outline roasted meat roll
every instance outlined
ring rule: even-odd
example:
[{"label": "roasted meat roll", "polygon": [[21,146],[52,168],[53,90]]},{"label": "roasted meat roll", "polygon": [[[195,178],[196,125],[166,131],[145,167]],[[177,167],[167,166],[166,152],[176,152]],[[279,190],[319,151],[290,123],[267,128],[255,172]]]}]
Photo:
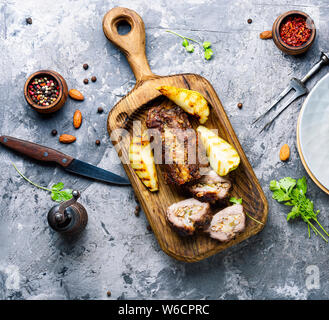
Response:
[{"label": "roasted meat roll", "polygon": [[208,202],[213,203],[219,200],[225,199],[229,196],[229,192],[232,186],[231,181],[226,178],[219,176],[213,169],[206,174],[202,176],[199,180],[192,184],[187,187],[188,191],[197,199],[203,202]]},{"label": "roasted meat roll", "polygon": [[153,107],[149,110],[146,122],[147,128],[158,129],[161,136],[162,150],[162,160],[161,171],[167,183],[172,183],[178,185],[182,185],[200,178],[198,156],[197,157],[198,145],[198,139],[195,131],[190,124],[187,114],[179,107],[175,105]]},{"label": "roasted meat roll", "polygon": [[242,232],[245,228],[245,215],[243,210],[243,206],[239,204],[235,204],[224,209],[215,214],[213,217],[207,232],[209,232],[210,237],[220,241],[225,242],[230,240],[234,238],[238,233]]},{"label": "roasted meat roll", "polygon": [[166,217],[170,224],[179,234],[187,236],[188,235],[193,235],[197,229],[203,228],[208,225],[211,219],[210,209],[210,205],[207,203],[203,203],[193,198],[191,198],[172,204],[167,210]]}]

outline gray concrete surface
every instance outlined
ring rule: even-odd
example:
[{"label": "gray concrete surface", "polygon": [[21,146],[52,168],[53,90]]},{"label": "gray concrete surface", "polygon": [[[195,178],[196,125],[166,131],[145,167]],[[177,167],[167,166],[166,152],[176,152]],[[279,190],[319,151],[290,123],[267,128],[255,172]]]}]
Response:
[{"label": "gray concrete surface", "polygon": [[[260,234],[232,248],[198,263],[187,264],[173,260],[161,251],[153,234],[146,229],[147,222],[143,214],[137,219],[134,215],[135,202],[132,189],[108,186],[65,173],[61,169],[42,165],[0,148],[1,175],[0,246],[0,299],[324,299],[329,298],[328,265],[328,245],[319,236],[308,239],[306,225],[300,221],[286,223],[287,208],[273,201],[268,186],[271,179],[287,176],[298,177],[306,175],[296,148],[296,121],[303,99],[298,100],[279,118],[272,130],[260,135],[249,124],[288,83],[290,77],[303,75],[318,58],[321,49],[329,50],[328,42],[329,32],[328,24],[329,6],[327,0],[239,0],[190,0],[172,2],[168,0],[94,1],[36,1],[1,0],[0,5],[0,133],[26,139],[50,146],[120,174],[125,174],[110,143],[105,124],[107,113],[123,95],[133,88],[134,77],[123,55],[109,43],[103,34],[101,22],[104,14],[114,6],[125,6],[136,10],[143,18],[146,26],[148,58],[153,72],[162,75],[189,72],[200,74],[210,80],[218,94],[268,198],[270,207],[268,223]],[[46,214],[53,204],[47,192],[34,188],[19,177],[10,162],[15,163],[30,179],[46,187],[62,180],[66,186],[83,190],[82,201],[89,213],[89,223],[85,232],[72,242],[67,242],[47,227]],[[41,116],[27,106],[23,96],[23,86],[28,74],[43,68],[54,69],[64,76],[70,88],[80,89],[87,99],[82,103],[69,100],[64,108],[53,116]],[[270,28],[275,18],[281,13],[291,9],[299,9],[311,14],[318,28],[318,36],[312,49],[302,57],[286,56],[277,49],[272,41],[260,41],[259,32]],[[192,54],[185,53],[179,39],[165,32],[168,28],[197,39],[212,41],[215,54],[211,61],[204,61],[200,47]],[[320,221],[328,228],[328,198],[308,177],[309,193],[320,213]],[[314,265],[320,270],[320,283],[317,289],[308,290],[306,283],[308,266]],[[59,132],[76,133],[77,142],[63,147],[50,133],[55,127]],[[291,160],[285,164],[279,161],[278,153],[283,142],[291,145]],[[84,120],[82,127],[76,132],[72,127],[72,114],[76,108],[82,109]],[[82,83],[84,78],[96,75],[99,80],[86,86]],[[309,89],[326,73],[327,68],[308,84]],[[97,114],[99,105],[107,111],[101,115]],[[32,17],[33,25],[25,24],[26,17]],[[86,71],[81,66],[87,62],[91,67]],[[95,146],[95,139],[101,139],[101,147]],[[239,101],[244,105],[241,111],[236,106]],[[247,18],[253,18],[253,24],[247,24]],[[112,296],[107,298],[106,291],[111,290]]]}]

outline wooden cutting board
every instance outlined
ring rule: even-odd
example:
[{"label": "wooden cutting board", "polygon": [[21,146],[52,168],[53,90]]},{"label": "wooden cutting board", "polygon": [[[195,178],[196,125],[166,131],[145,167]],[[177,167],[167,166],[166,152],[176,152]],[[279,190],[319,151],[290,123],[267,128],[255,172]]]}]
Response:
[{"label": "wooden cutting board", "polygon": [[[151,193],[141,182],[129,164],[128,153],[133,121],[140,120],[142,127],[146,128],[145,121],[149,108],[167,102],[155,88],[161,85],[167,85],[190,89],[200,92],[207,99],[211,106],[210,116],[205,127],[218,129],[219,135],[234,146],[240,155],[241,162],[237,170],[229,174],[234,184],[232,195],[243,199],[243,205],[246,212],[265,224],[267,219],[268,209],[268,203],[254,172],[243,150],[219,99],[211,84],[204,78],[196,74],[182,74],[166,76],[158,76],[151,72],[145,53],[145,29],[143,21],[137,13],[126,8],[116,7],[108,12],[103,18],[103,29],[106,37],[122,51],[126,57],[136,78],[136,84],[132,91],[130,92],[115,105],[109,114],[107,125],[111,139],[119,155],[136,194],[162,250],[176,259],[188,262],[193,262],[201,260],[240,242],[260,232],[263,226],[247,218],[246,230],[233,240],[226,243],[222,243],[210,238],[203,233],[192,237],[180,237],[168,224],[165,217],[166,210],[171,204],[186,198],[176,187],[166,184],[157,165],[157,170],[159,182],[159,192]],[[125,35],[120,35],[117,30],[118,25],[124,22],[131,26],[130,32]],[[118,129],[123,129],[129,132],[125,137],[119,138]],[[194,128],[198,125],[197,121],[191,121]]]}]

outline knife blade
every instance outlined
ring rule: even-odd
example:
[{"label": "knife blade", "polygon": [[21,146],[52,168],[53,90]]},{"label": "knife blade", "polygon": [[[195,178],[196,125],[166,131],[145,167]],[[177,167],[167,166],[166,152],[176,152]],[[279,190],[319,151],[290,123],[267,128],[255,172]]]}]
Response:
[{"label": "knife blade", "polygon": [[129,185],[130,183],[127,179],[119,176],[111,172],[82,161],[78,160],[79,159],[74,159],[69,166],[65,168],[66,170],[67,171],[98,180],[124,185]]},{"label": "knife blade", "polygon": [[40,161],[57,163],[69,172],[70,172],[98,180],[108,182],[113,184],[122,185],[131,185],[128,179],[115,174],[111,172],[97,167],[88,163],[79,160],[58,151],[54,149],[43,146],[38,144],[8,136],[0,136],[0,143],[9,148],[32,158]]}]

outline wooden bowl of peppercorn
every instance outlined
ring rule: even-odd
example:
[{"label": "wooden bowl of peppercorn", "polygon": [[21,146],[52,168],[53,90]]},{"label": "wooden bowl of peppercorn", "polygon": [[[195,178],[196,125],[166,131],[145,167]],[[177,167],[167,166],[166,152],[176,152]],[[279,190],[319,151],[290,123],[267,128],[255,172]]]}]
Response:
[{"label": "wooden bowl of peppercorn", "polygon": [[275,21],[272,28],[272,34],[274,42],[279,49],[285,53],[291,55],[297,55],[301,54],[305,52],[311,47],[314,42],[316,35],[316,28],[314,22],[309,15],[301,11],[293,10],[294,11],[289,11],[279,16]]},{"label": "wooden bowl of peppercorn", "polygon": [[56,111],[63,107],[67,99],[68,95],[68,89],[67,84],[64,78],[58,73],[54,71],[48,70],[41,70],[32,74],[27,80],[24,87],[24,95],[27,102],[33,109],[40,113],[51,113]]}]

